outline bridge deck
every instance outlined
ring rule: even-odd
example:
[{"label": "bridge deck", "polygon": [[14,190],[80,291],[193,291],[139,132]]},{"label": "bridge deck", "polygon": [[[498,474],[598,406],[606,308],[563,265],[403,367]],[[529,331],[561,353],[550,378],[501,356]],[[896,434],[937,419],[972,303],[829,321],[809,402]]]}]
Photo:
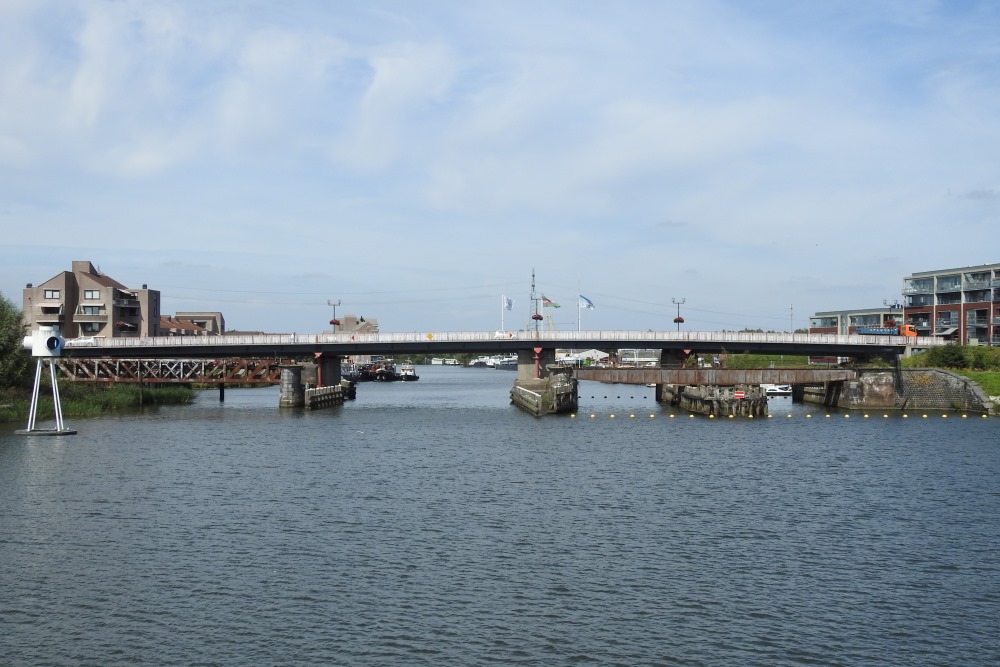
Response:
[{"label": "bridge deck", "polygon": [[430,332],[355,334],[280,334],[167,337],[78,338],[66,341],[65,355],[78,357],[163,358],[301,357],[320,352],[342,355],[383,354],[501,353],[533,349],[606,349],[641,348],[712,353],[718,352],[826,356],[875,357],[902,353],[907,347],[926,348],[943,344],[942,340],[930,337],[910,338],[900,336],[719,332],[623,331],[556,331],[544,332],[511,331],[507,332]]}]

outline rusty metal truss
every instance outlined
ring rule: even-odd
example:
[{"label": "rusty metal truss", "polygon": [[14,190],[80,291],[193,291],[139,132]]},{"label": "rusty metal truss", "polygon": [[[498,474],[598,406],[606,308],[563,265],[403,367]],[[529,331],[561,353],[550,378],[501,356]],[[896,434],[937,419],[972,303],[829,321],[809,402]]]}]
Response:
[{"label": "rusty metal truss", "polygon": [[292,364],[290,360],[242,358],[218,360],[190,359],[101,359],[61,358],[56,360],[56,364],[64,377],[72,381],[107,383],[143,383],[260,384],[279,384],[281,366]]}]

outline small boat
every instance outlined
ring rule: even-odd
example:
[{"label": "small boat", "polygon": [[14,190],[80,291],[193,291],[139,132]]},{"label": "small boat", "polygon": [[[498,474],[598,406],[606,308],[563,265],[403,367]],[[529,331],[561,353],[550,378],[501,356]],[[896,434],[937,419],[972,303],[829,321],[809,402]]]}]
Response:
[{"label": "small boat", "polygon": [[518,367],[518,360],[516,355],[508,355],[497,359],[493,367],[498,370],[512,370],[516,371]]},{"label": "small boat", "polygon": [[790,385],[768,384],[761,384],[760,386],[766,396],[790,396],[792,393],[792,389]]},{"label": "small boat", "polygon": [[410,363],[405,363],[400,366],[399,380],[404,381],[416,381],[420,377],[416,374],[414,365]]}]

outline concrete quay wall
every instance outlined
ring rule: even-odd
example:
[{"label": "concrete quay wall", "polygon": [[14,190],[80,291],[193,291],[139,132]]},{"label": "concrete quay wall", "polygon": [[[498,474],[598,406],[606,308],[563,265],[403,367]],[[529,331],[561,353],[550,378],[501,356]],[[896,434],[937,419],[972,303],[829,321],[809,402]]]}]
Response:
[{"label": "concrete quay wall", "polygon": [[847,409],[871,409],[902,410],[917,409],[962,411],[984,413],[996,412],[999,406],[975,383],[961,375],[942,369],[883,369],[861,370],[857,380],[841,382],[829,382],[822,386],[804,387],[802,401]]}]

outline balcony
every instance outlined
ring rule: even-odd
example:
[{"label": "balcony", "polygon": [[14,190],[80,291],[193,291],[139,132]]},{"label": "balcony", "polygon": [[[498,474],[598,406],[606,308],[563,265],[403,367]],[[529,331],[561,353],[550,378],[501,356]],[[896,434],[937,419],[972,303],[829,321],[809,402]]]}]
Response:
[{"label": "balcony", "polygon": [[77,323],[99,323],[103,324],[108,322],[108,317],[106,313],[92,314],[94,313],[78,313],[73,316],[73,321]]},{"label": "balcony", "polygon": [[964,289],[967,290],[974,290],[989,289],[991,286],[991,281],[988,279],[966,279]]},{"label": "balcony", "polygon": [[980,318],[968,318],[965,324],[969,327],[985,327],[989,325],[989,321],[988,318],[978,317]]},{"label": "balcony", "polygon": [[35,320],[36,323],[45,325],[58,324],[62,324],[65,319],[63,312],[43,312],[36,315]]},{"label": "balcony", "polygon": [[34,321],[39,324],[60,324],[64,322],[64,306],[61,304],[57,305],[40,305],[35,307]]},{"label": "balcony", "polygon": [[119,298],[113,300],[113,305],[117,307],[140,308],[140,302],[136,299],[123,299]]},{"label": "balcony", "polygon": [[73,316],[73,321],[79,323],[106,323],[108,320],[108,316],[103,306],[78,306]]},{"label": "balcony", "polygon": [[903,294],[907,295],[920,294],[932,294],[934,290],[932,285],[928,284],[926,285],[908,285],[904,287]]}]

